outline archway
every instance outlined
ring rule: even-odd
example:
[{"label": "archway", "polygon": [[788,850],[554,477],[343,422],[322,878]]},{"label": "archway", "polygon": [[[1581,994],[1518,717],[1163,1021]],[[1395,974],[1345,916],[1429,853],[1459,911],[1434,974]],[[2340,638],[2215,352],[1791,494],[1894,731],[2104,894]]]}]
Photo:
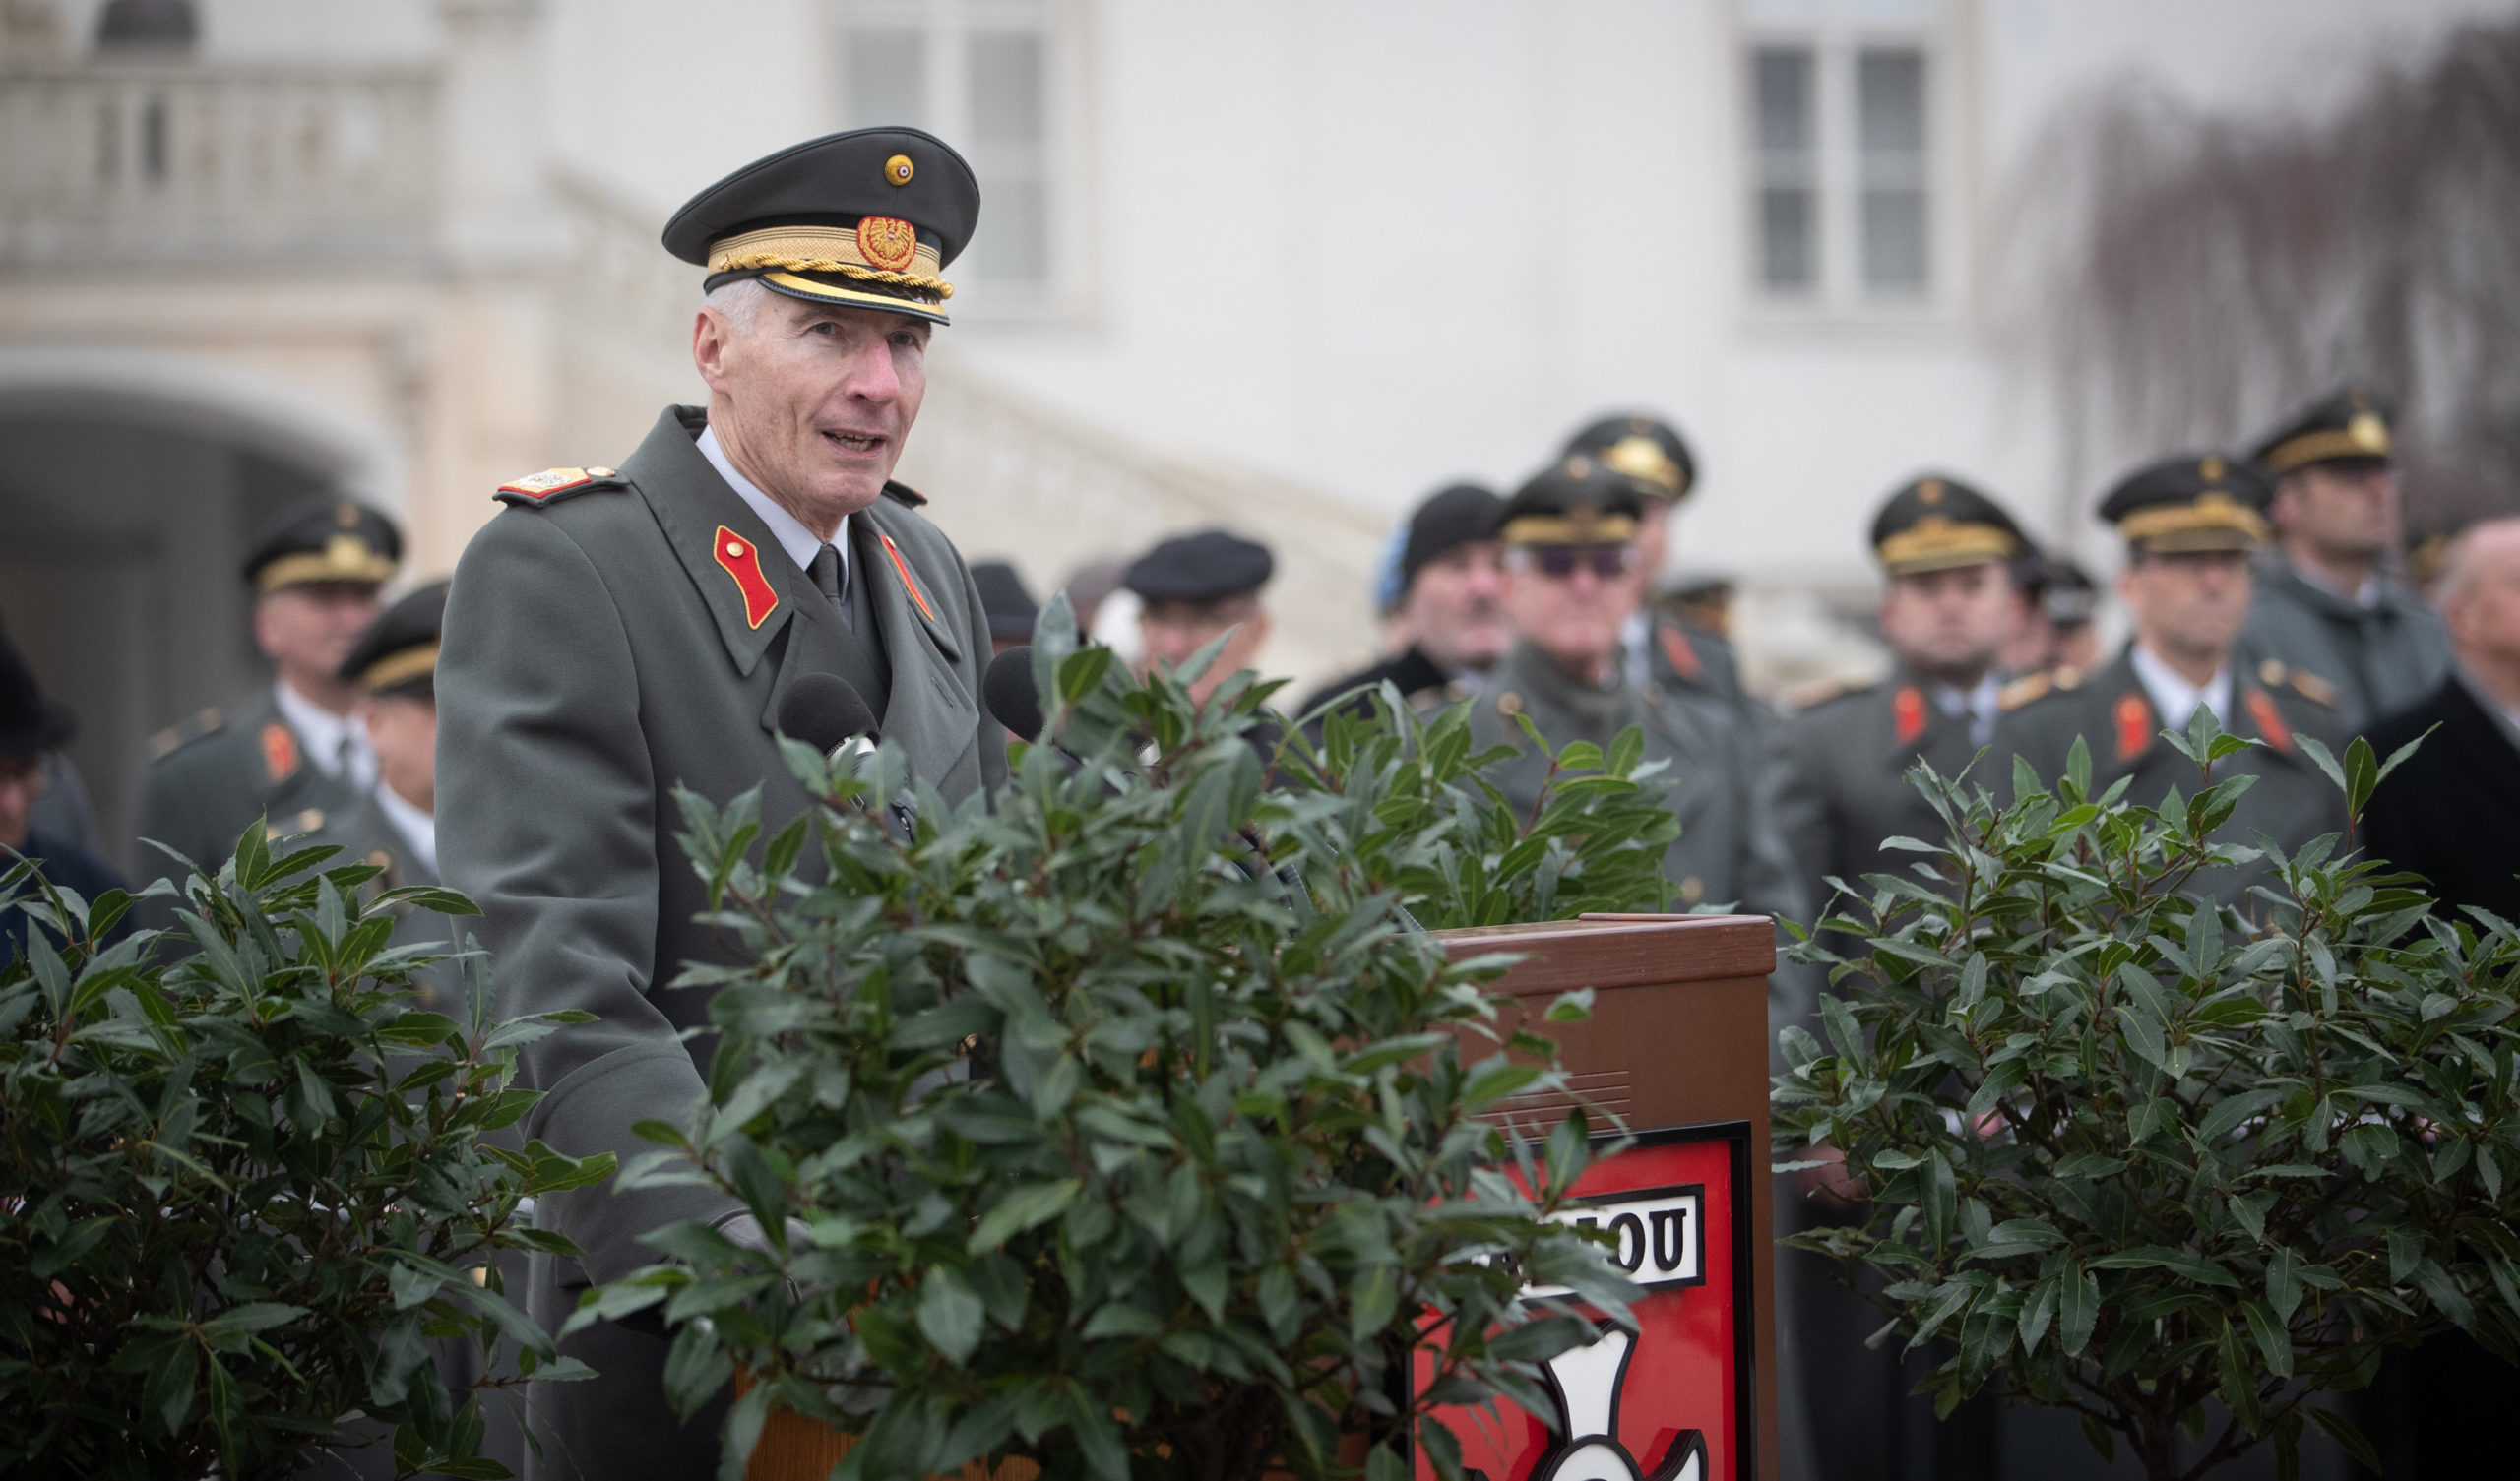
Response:
[{"label": "archway", "polygon": [[81,728],[68,749],[94,803],[101,852],[129,868],[136,789],[156,732],[207,708],[225,706],[270,677],[250,635],[247,594],[237,575],[250,534],[291,501],[343,487],[392,507],[398,463],[388,438],[293,392],[206,363],[130,353],[0,351],[0,616],[47,689],[76,710]]}]

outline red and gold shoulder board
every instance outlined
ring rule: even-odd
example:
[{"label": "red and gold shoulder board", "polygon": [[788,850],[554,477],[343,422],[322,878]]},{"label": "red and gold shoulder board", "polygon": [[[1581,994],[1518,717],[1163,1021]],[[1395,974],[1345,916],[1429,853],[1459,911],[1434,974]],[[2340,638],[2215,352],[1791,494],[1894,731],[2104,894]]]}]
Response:
[{"label": "red and gold shoulder board", "polygon": [[623,486],[623,481],[614,469],[607,467],[554,467],[500,485],[493,496],[501,502],[521,507],[543,507],[598,488],[615,488]]},{"label": "red and gold shoulder board", "polygon": [[2278,753],[2289,753],[2295,749],[2291,726],[2286,722],[2273,698],[2266,690],[2252,686],[2246,690],[2244,704],[2263,740]]},{"label": "red and gold shoulder board", "polygon": [[1918,686],[1910,685],[1898,689],[1893,698],[1893,712],[1896,741],[1903,746],[1914,743],[1926,727],[1928,716],[1925,698]]},{"label": "red and gold shoulder board", "polygon": [[727,527],[720,525],[714,532],[713,553],[717,562],[735,581],[744,604],[746,621],[751,629],[758,630],[779,605],[779,595],[763,570],[758,547]]}]

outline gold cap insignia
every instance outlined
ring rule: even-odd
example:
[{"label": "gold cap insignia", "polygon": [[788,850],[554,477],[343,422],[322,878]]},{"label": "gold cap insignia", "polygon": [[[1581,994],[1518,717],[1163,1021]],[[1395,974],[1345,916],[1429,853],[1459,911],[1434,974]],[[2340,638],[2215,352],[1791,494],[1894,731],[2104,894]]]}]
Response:
[{"label": "gold cap insignia", "polygon": [[2357,411],[2350,419],[2346,430],[2348,439],[2354,446],[2373,455],[2385,455],[2389,450],[2389,441],[2386,428],[2377,414],[2366,409]]},{"label": "gold cap insignia", "polygon": [[359,509],[353,504],[346,502],[338,506],[335,513],[335,522],[338,526],[344,529],[355,528],[359,522]]},{"label": "gold cap insignia", "polygon": [[914,261],[918,244],[915,228],[908,221],[886,216],[866,216],[857,223],[855,233],[858,250],[872,266],[888,272],[902,272]]},{"label": "gold cap insignia", "polygon": [[1921,502],[1928,506],[1938,505],[1944,497],[1944,486],[1938,478],[1926,478],[1919,484],[1918,492]]},{"label": "gold cap insignia", "polygon": [[1591,476],[1592,466],[1591,461],[1582,455],[1574,455],[1567,459],[1565,469],[1568,476],[1579,479]]},{"label": "gold cap insignia", "polygon": [[2222,456],[2210,454],[2201,459],[2199,466],[2200,475],[2205,481],[2218,483],[2226,477],[2226,464]]},{"label": "gold cap insignia", "polygon": [[1651,483],[1676,497],[1682,492],[1682,475],[1678,465],[1651,436],[1631,435],[1620,439],[1603,453],[1604,465],[1619,473]]},{"label": "gold cap insignia", "polygon": [[896,187],[907,185],[913,179],[914,172],[913,161],[906,155],[897,154],[889,158],[884,165],[884,175],[887,181]]}]

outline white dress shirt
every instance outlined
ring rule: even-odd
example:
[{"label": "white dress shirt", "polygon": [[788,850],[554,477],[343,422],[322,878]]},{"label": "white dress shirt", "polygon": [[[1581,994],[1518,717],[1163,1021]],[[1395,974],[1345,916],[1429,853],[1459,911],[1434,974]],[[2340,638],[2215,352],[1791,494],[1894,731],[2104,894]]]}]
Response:
[{"label": "white dress shirt", "polygon": [[381,781],[375,786],[373,794],[380,808],[397,833],[401,835],[411,853],[433,878],[438,872],[433,814],[402,798],[391,785]]},{"label": "white dress shirt", "polygon": [[275,683],[275,699],[282,715],[298,736],[308,761],[328,779],[346,780],[353,792],[362,792],[375,783],[378,762],[364,727],[354,716],[335,714],[297,693],[284,679]]},{"label": "white dress shirt", "polygon": [[2202,688],[2192,684],[2140,641],[2129,649],[2132,666],[2166,726],[2184,731],[2200,705],[2211,710],[2225,729],[2229,727],[2233,695],[2233,680],[2228,661]]},{"label": "white dress shirt", "polygon": [[[725,454],[712,428],[707,428],[696,441],[697,448],[733,491],[763,520],[779,544],[800,572],[807,572],[822,545],[826,543],[737,470]],[[849,517],[845,516],[830,542],[840,557],[840,592],[846,602],[851,566],[849,556]]]},{"label": "white dress shirt", "polygon": [[1948,715],[1969,715],[1972,746],[1984,747],[1989,742],[2000,710],[1999,702],[2001,684],[1990,669],[1974,688],[1963,690],[1952,686],[1934,685],[1931,692],[1938,707]]}]

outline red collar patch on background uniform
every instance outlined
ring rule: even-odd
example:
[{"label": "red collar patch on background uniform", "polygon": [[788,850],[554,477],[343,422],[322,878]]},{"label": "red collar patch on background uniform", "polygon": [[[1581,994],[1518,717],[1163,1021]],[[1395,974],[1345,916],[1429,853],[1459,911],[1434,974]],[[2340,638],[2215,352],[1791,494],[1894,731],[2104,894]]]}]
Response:
[{"label": "red collar patch on background uniform", "polygon": [[2244,703],[2262,737],[2273,750],[2288,753],[2295,749],[2293,738],[2273,698],[2264,689],[2250,688],[2245,695]]},{"label": "red collar patch on background uniform", "polygon": [[300,765],[299,749],[294,735],[285,724],[276,720],[266,724],[261,731],[259,740],[269,779],[277,783],[292,774]]},{"label": "red collar patch on background uniform", "polygon": [[907,563],[890,536],[878,531],[878,537],[896,569],[908,592],[923,616],[933,625],[938,619],[913,575]]},{"label": "red collar patch on background uniform", "polygon": [[1902,747],[1914,743],[1926,727],[1928,716],[1924,696],[1917,686],[1911,685],[1899,689],[1893,699],[1893,709],[1896,740]]},{"label": "red collar patch on background uniform", "polygon": [[757,547],[727,527],[720,525],[714,533],[713,552],[718,564],[734,579],[743,597],[747,624],[756,631],[778,607],[780,597],[763,572]]},{"label": "red collar patch on background uniform", "polygon": [[2155,726],[2151,708],[2148,702],[2139,694],[2127,693],[2117,701],[2113,712],[2116,729],[2116,758],[2121,761],[2132,759],[2142,754],[2149,746]]},{"label": "red collar patch on background uniform", "polygon": [[1701,677],[1702,664],[1685,635],[1673,626],[1660,626],[1657,631],[1665,656],[1676,674],[1685,680],[1696,681]]}]

